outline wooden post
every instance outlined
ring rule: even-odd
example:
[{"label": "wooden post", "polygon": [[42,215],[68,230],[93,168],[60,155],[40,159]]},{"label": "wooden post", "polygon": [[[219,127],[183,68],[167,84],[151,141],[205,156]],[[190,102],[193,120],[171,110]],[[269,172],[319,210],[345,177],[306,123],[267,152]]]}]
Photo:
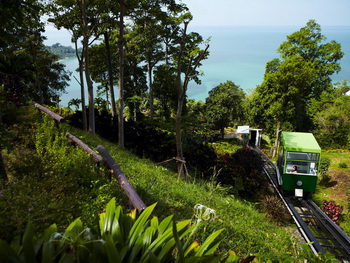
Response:
[{"label": "wooden post", "polygon": [[58,127],[58,123],[63,122],[64,120],[64,118],[55,113],[51,111],[45,107],[35,102],[32,103],[40,110],[48,115],[52,118],[54,119],[55,123],[55,127]]},{"label": "wooden post", "polygon": [[133,207],[137,209],[140,212],[146,208],[146,206],[139,196],[135,190],[129,182],[124,174],[121,170],[120,168],[114,160],[103,146],[100,145],[96,147],[98,151],[102,156],[106,162],[110,169],[112,169],[114,174],[120,185],[123,189]]},{"label": "wooden post", "polygon": [[96,153],[87,145],[79,139],[73,135],[68,132],[66,133],[66,137],[72,141],[77,145],[82,148],[84,152],[91,155],[93,159],[94,162],[99,163],[102,161],[102,157]]}]

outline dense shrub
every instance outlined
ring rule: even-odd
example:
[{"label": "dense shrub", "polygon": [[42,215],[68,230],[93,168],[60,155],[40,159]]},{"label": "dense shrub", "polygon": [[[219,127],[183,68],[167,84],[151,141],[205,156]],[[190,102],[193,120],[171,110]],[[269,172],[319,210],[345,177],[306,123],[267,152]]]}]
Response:
[{"label": "dense shrub", "polygon": [[284,204],[281,199],[277,196],[273,195],[268,195],[263,197],[260,203],[261,208],[266,214],[268,218],[269,218],[278,224],[283,224],[287,222],[290,218],[290,216]]},{"label": "dense shrub", "polygon": [[[97,215],[106,203],[116,192],[117,187],[104,178],[105,170],[93,164],[88,156],[82,150],[72,146],[65,136],[66,127],[61,124],[59,129],[55,128],[52,120],[44,115],[38,113],[42,120],[27,127],[25,123],[10,126],[9,131],[12,135],[12,150],[3,153],[8,178],[0,182],[0,210],[5,212],[0,213],[0,238],[7,240],[24,230],[25,224],[29,219],[41,230],[54,222],[61,228],[66,227],[70,220],[80,216],[90,223],[97,220]],[[120,197],[119,202],[125,202]],[[35,128],[27,129],[36,126]]]},{"label": "dense shrub", "polygon": [[141,122],[129,121],[125,123],[125,142],[126,148],[141,157],[147,158],[153,160],[151,161],[160,162],[176,156],[174,134],[166,132]]},{"label": "dense shrub", "polygon": [[343,162],[340,162],[338,165],[339,168],[348,168],[348,167],[347,163]]},{"label": "dense shrub", "polygon": [[218,177],[218,181],[221,183],[231,185],[235,187],[241,197],[250,199],[256,197],[263,192],[268,191],[268,180],[266,180],[266,176],[262,173],[262,161],[258,153],[254,150],[247,148],[243,148],[245,149],[240,149],[231,155],[227,154],[222,157],[220,166],[222,170]]},{"label": "dense shrub", "polygon": [[[175,137],[174,133],[162,130],[144,122],[136,122],[129,120],[125,122],[125,147],[132,152],[140,157],[147,158],[155,162],[159,162],[164,161],[176,156]],[[214,149],[207,144],[219,138],[219,134],[215,132],[210,132],[197,129],[183,134],[183,148],[185,159],[188,165],[198,171],[198,173],[207,177],[212,173],[212,169],[216,164],[216,155]],[[111,115],[103,111],[101,112],[96,111],[96,133],[102,137],[112,142],[118,142],[118,125],[117,120],[112,121]],[[82,128],[81,116],[81,112],[77,111],[74,115],[68,117],[71,124],[78,128]]]},{"label": "dense shrub", "polygon": [[326,183],[330,181],[331,178],[328,171],[329,167],[331,163],[330,159],[326,157],[325,158],[321,158],[320,163],[319,175],[321,176],[321,181],[322,183]]}]

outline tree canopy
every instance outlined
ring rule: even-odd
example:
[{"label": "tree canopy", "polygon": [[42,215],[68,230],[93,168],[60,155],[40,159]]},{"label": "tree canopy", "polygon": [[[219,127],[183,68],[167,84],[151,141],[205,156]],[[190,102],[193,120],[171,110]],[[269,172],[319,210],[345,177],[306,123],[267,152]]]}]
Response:
[{"label": "tree canopy", "polygon": [[257,87],[250,103],[251,113],[255,122],[272,134],[273,129],[276,129],[276,138],[281,129],[285,129],[299,131],[311,131],[313,127],[311,119],[306,110],[308,103],[312,98],[317,99],[321,96],[322,92],[329,90],[331,86],[331,75],[340,71],[339,61],[343,56],[341,49],[341,45],[335,41],[325,42],[326,38],[321,32],[321,26],[311,19],[306,25],[298,31],[288,36],[286,41],[281,44],[278,50],[280,54],[280,59],[275,59],[267,63],[264,79],[261,85]]},{"label": "tree canopy", "polygon": [[21,104],[30,100],[35,100],[42,103],[52,104],[57,101],[59,96],[64,90],[69,78],[64,69],[64,65],[56,62],[58,57],[54,55],[45,49],[43,43],[44,37],[41,35],[44,30],[44,25],[40,19],[45,7],[39,1],[29,0],[30,1],[17,0],[13,1],[0,1],[0,15],[2,19],[0,27],[0,85],[4,85],[4,92],[8,100],[17,104]]},{"label": "tree canopy", "polygon": [[243,101],[245,98],[245,94],[243,90],[238,86],[231,81],[227,81],[220,84],[209,92],[209,96],[206,100],[206,110],[207,122],[212,125],[213,129],[220,129],[222,137],[224,133],[224,128],[229,126],[230,123],[237,122],[243,120],[244,113],[243,106]]}]

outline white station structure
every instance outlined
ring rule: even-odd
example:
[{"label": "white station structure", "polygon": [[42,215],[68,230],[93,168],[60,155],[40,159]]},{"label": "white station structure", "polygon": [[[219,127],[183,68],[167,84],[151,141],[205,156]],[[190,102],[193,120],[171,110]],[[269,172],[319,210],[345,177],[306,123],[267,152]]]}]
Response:
[{"label": "white station structure", "polygon": [[262,133],[262,129],[253,129],[248,126],[239,126],[238,125],[236,134],[242,135],[242,138],[244,143],[248,143],[252,146],[256,146],[256,147],[260,148],[261,139]]}]

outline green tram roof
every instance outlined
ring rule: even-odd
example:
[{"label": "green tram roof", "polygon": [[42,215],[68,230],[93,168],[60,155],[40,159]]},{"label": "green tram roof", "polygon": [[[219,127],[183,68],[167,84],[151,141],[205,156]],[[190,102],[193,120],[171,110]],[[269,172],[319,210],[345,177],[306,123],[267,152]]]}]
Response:
[{"label": "green tram roof", "polygon": [[321,149],[317,142],[312,133],[292,132],[282,132],[282,141],[284,149],[287,151],[304,152],[321,153]]}]

